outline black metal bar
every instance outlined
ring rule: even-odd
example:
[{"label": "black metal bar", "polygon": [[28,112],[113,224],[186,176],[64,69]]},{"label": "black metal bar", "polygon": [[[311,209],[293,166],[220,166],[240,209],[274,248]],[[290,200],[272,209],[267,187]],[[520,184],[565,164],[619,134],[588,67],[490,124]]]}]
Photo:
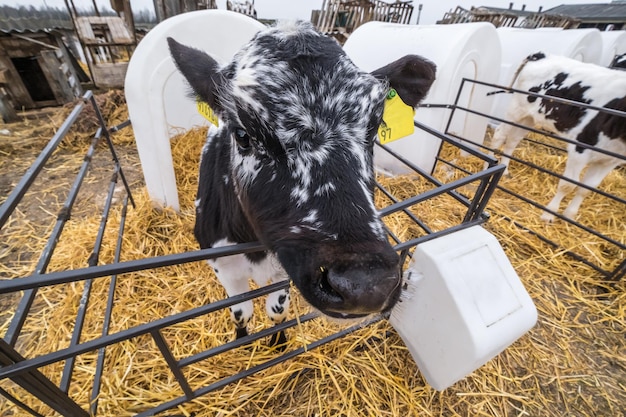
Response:
[{"label": "black metal bar", "polygon": [[[11,193],[0,207],[0,229],[3,227],[15,208],[19,203],[58,145],[65,136],[83,109],[84,103],[78,103],[33,163],[28,169]],[[93,97],[91,91],[87,91],[83,96],[83,100]]]},{"label": "black metal bar", "polygon": [[[416,224],[420,227],[427,233],[432,233],[432,230],[423,222],[419,219],[411,212],[407,209],[401,210]],[[394,204],[400,201],[391,193],[387,190],[380,184],[377,181],[376,184],[377,188]],[[397,242],[399,242],[399,239],[395,238],[393,239]],[[387,232],[391,234],[390,230]]]},{"label": "black metal bar", "polygon": [[[65,225],[71,215],[71,211],[88,170],[92,159],[100,139],[101,130],[99,129],[96,133],[84,158],[80,168],[70,189],[62,208],[59,212],[54,228],[41,254],[35,269],[35,275],[44,274],[48,266]],[[29,312],[37,292],[37,287],[32,287],[25,291],[20,301],[5,335],[4,338],[10,345],[15,346],[18,338]]]},{"label": "black metal bar", "polygon": [[[619,159],[624,159],[624,156],[608,150],[596,147],[592,145],[559,136],[549,132],[541,130],[504,119],[461,106],[455,106],[456,109],[460,110],[483,117],[530,131],[559,140],[563,142],[587,149]],[[523,94],[561,102],[585,109],[597,110],[603,113],[607,113],[626,118],[626,112],[624,112],[608,108],[592,106],[587,104],[551,96],[547,96],[522,90],[513,90],[516,92]],[[490,85],[496,87],[501,87],[474,80],[468,80],[479,84]],[[468,140],[464,138],[462,139],[479,146],[484,146]],[[445,133],[455,136],[446,131]],[[502,87],[506,89],[508,87]]]},{"label": "black metal bar", "polygon": [[[119,168],[116,165],[116,169],[111,179],[109,188],[96,238],[91,256],[89,257],[88,266],[92,267],[97,265],[108,218],[117,180],[117,172]],[[74,346],[79,343],[85,319],[93,282],[93,279],[86,279],[84,285],[83,293],[80,299],[75,323],[70,342],[70,346]],[[60,389],[67,393],[69,389],[76,356],[72,356],[66,360],[63,371],[60,385]]]},{"label": "black metal bar", "polygon": [[3,396],[10,401],[19,407],[26,411],[31,415],[37,417],[44,417],[43,415],[34,410],[18,399],[5,390],[0,387],[0,395]]},{"label": "black metal bar", "polygon": [[[493,175],[503,170],[503,165],[498,165],[463,178],[461,178],[450,183],[444,184],[436,188],[424,192],[416,196],[406,199],[401,202],[387,206],[379,211],[382,217],[392,213],[402,210],[402,209],[442,194],[446,194],[450,195],[452,190]],[[462,198],[468,202],[461,201],[468,207],[470,206],[470,202],[466,198]]]},{"label": "black metal bar", "polygon": [[[415,122],[414,124],[421,129],[434,136],[448,143],[449,143],[463,151],[488,163],[490,166],[498,164],[498,160],[491,156],[476,150],[474,146],[469,146],[464,143],[454,139],[452,137],[449,133],[444,134],[430,127],[419,122]],[[467,140],[463,141],[468,142],[474,145],[478,145],[477,143]]]},{"label": "black metal bar", "polygon": [[104,136],[107,143],[113,159],[116,165],[120,166],[119,173],[121,179],[128,195],[132,206],[135,207],[135,203],[130,188],[123,171],[118,157],[112,142],[111,137],[107,128],[106,122],[103,117],[97,104],[94,97],[92,95],[91,99],[91,103],[101,126],[104,131]]},{"label": "black metal bar", "polygon": [[535,207],[544,210],[577,227],[596,237],[600,238],[622,249],[626,249],[626,245],[622,243],[600,233],[572,219],[567,218],[561,214],[548,209],[544,206],[517,193],[500,185],[499,184],[498,189]]},{"label": "black metal bar", "polygon": [[[448,107],[451,111],[448,117],[444,131],[445,134],[449,134],[450,127],[457,108],[458,108],[458,104],[463,88],[465,84],[465,78],[463,78],[460,85],[456,95],[455,100],[453,105]],[[437,155],[440,155],[443,148],[444,141],[440,141]],[[436,161],[431,171],[431,175],[433,175],[435,171],[436,167]]]},{"label": "black metal bar", "polygon": [[221,300],[180,313],[166,317],[141,325],[79,344],[75,346],[66,348],[34,358],[0,368],[0,380],[13,377],[22,373],[81,354],[99,349],[106,346],[148,334],[151,330],[160,329],[207,314],[224,309],[236,304],[289,287],[289,281],[282,281],[265,286],[255,290]]},{"label": "black metal bar", "polygon": [[[624,156],[605,149],[596,147],[592,145],[563,137],[543,130],[541,130],[504,119],[499,118],[495,116],[490,116],[472,109],[461,107],[458,108],[470,113],[483,116],[498,121],[529,131],[545,136],[547,136],[572,145],[590,150],[619,159],[624,159]],[[468,140],[462,137],[463,140],[485,148],[485,146]],[[461,138],[451,133],[448,134],[457,138]],[[543,145],[550,146],[545,144]],[[560,148],[556,148],[561,150]]]},{"label": "black metal bar", "polygon": [[[197,398],[235,382],[255,374],[261,371],[284,362],[302,354],[345,336],[351,333],[381,320],[381,316],[377,316],[362,323],[355,325],[331,335],[313,342],[304,347],[299,348],[285,353],[277,357],[243,371],[237,374],[222,379],[214,383],[196,390],[193,393],[193,398]],[[135,415],[135,417],[145,417],[154,415],[182,404],[188,400],[184,395],[168,402],[163,403],[154,408]]]},{"label": "black metal bar", "polygon": [[185,367],[228,351],[251,343],[255,341],[287,329],[297,326],[298,324],[307,322],[319,317],[320,313],[310,313],[275,325],[270,328],[264,329],[258,332],[239,338],[216,347],[183,359],[178,362],[178,366]]},{"label": "black metal bar", "polygon": [[609,280],[615,281],[620,280],[625,276],[626,276],[626,259],[620,263],[607,278]]},{"label": "black metal bar", "polygon": [[23,278],[0,281],[0,294],[41,287],[79,281],[84,279],[95,278],[144,270],[174,265],[243,253],[249,253],[267,249],[259,242],[252,242],[215,248],[204,249],[177,254],[167,255],[98,266],[43,274],[34,274]]},{"label": "black metal bar", "polygon": [[[420,175],[426,179],[437,187],[441,187],[443,184],[435,178],[431,176],[424,171],[414,165],[409,161],[405,159],[398,154],[394,151],[387,147],[381,146],[384,150],[397,159],[411,168]],[[466,206],[470,206],[470,201],[466,197],[461,195],[452,189],[450,195],[458,201]]]},{"label": "black metal bar", "polygon": [[165,360],[188,400],[192,399],[193,395],[193,392],[187,380],[183,374],[165,340],[159,330],[157,329],[150,331],[152,337]]},{"label": "black metal bar", "polygon": [[116,165],[109,184],[109,187],[102,214],[101,219],[93,249],[88,261],[88,266],[92,267],[97,265],[99,261],[99,256],[109,215],[111,210],[113,198],[117,181],[118,173],[120,169],[119,165]]},{"label": "black metal bar", "polygon": [[[100,390],[106,351],[106,347],[101,347],[98,352],[90,405],[90,414],[94,416],[97,414],[98,399]],[[102,336],[108,335],[112,313],[117,279],[117,275],[112,275],[110,281],[106,307],[103,322]],[[118,233],[118,237],[114,257],[115,264],[120,261],[128,204],[128,196],[126,196],[123,202]]]},{"label": "black metal bar", "polygon": [[466,223],[462,223],[444,230],[439,231],[413,239],[407,241],[394,246],[394,250],[399,251],[403,251],[411,248],[420,244],[442,236],[448,235],[457,231],[463,230],[470,227],[481,224],[485,222],[486,218],[477,218]]},{"label": "black metal bar", "polygon": [[[20,375],[14,375],[11,380],[57,412],[64,416],[81,417],[89,417],[88,413],[84,411],[81,407],[36,369],[31,369]],[[2,339],[0,339],[0,370],[8,368],[24,362],[25,360],[14,348]]]},{"label": "black metal bar", "polygon": [[[549,239],[543,235],[531,229],[512,219],[505,215],[499,214],[497,215],[514,224],[515,226],[520,228],[529,233],[543,242],[550,245],[555,248],[563,249],[559,244]],[[563,253],[571,258],[588,266],[605,276],[609,276],[609,272],[592,263],[581,256],[575,253],[568,250],[564,250]]]},{"label": "black metal bar", "polygon": [[114,133],[119,131],[126,127],[131,125],[131,121],[129,120],[127,120],[119,124],[108,128],[109,133]]},{"label": "black metal bar", "polygon": [[491,176],[480,181],[478,188],[474,196],[472,207],[468,211],[468,215],[464,220],[464,222],[476,219],[483,215],[487,204],[497,187],[500,179],[505,169],[504,165],[499,165],[491,168],[500,169]]},{"label": "black metal bar", "polygon": [[564,98],[536,93],[534,92],[516,89],[511,87],[502,86],[478,80],[463,79],[473,83],[491,87],[503,89],[514,93],[518,93],[561,103],[587,109],[595,110],[621,117],[626,117],[626,112],[605,107],[600,107]]},{"label": "black metal bar", "polygon": [[[584,188],[595,193],[603,196],[619,203],[626,204],[626,200],[597,188],[591,187],[583,183],[578,179],[570,178],[530,162],[505,153],[494,149],[485,145],[478,145],[482,148],[498,154],[503,155],[513,161],[523,164],[543,173],[550,175],[559,179],[565,180],[579,187]],[[467,141],[465,138],[451,134],[453,136],[460,140]],[[540,142],[536,142],[545,145],[547,145]],[[558,137],[554,137],[555,139],[559,139]],[[530,140],[525,138],[524,138],[524,140]]]}]

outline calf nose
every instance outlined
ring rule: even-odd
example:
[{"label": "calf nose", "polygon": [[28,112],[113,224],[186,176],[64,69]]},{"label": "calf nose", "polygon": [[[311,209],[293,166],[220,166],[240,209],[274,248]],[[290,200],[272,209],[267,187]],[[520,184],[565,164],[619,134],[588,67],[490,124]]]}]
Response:
[{"label": "calf nose", "polygon": [[391,308],[400,285],[399,271],[395,268],[373,268],[352,268],[348,269],[336,268],[321,268],[320,287],[339,301],[333,306],[329,306],[331,310],[341,313],[364,314],[379,312]]}]

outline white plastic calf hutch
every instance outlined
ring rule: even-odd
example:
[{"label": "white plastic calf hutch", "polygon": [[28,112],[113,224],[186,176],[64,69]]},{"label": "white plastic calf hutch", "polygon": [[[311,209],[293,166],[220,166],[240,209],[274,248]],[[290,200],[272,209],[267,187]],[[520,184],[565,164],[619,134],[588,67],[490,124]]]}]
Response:
[{"label": "white plastic calf hutch", "polygon": [[168,35],[185,44],[192,45],[209,53],[221,64],[230,60],[240,47],[266,26],[244,14],[215,10],[205,10],[191,13],[186,13],[167,19],[149,32],[137,47],[129,64],[125,82],[125,94],[148,192],[152,200],[159,206],[179,209],[179,203],[170,145],[170,138],[177,133],[183,132],[195,126],[207,125],[207,120],[197,112],[195,102],[185,97],[189,90],[171,58],[166,39]]},{"label": "white plastic calf hutch", "polygon": [[603,66],[609,66],[616,55],[626,53],[626,31],[622,30],[620,31],[604,31],[600,32],[603,44],[602,53],[599,64]]},{"label": "white plastic calf hutch", "polygon": [[[502,49],[502,58],[499,78],[493,80],[496,84],[508,87],[512,82],[515,72],[526,57],[537,52],[542,52],[565,56],[584,62],[599,64],[602,56],[602,38],[598,29],[574,29],[564,30],[560,28],[545,28],[529,29],[502,27],[496,30]],[[502,119],[506,112],[506,108],[510,100],[510,94],[496,94],[487,99],[492,102],[491,107],[491,114]]]},{"label": "white plastic calf hutch", "polygon": [[[352,60],[363,69],[371,71],[406,54],[418,54],[437,64],[436,79],[423,103],[439,105],[455,103],[463,78],[492,82],[498,79],[501,58],[500,47],[494,26],[489,23],[475,23],[451,25],[422,25],[414,26],[376,22],[371,22],[358,27],[346,42],[344,48]],[[423,105],[416,113],[415,120],[442,132],[450,122],[448,130],[477,143],[483,143],[487,120],[464,112],[457,113],[451,121],[449,112],[436,108],[430,109]],[[417,130],[414,134],[389,144],[390,148],[400,153],[419,167],[429,172],[433,169],[441,141]],[[490,103],[474,84],[463,88],[458,99],[458,106],[469,107],[482,112],[489,112]],[[394,174],[405,173],[406,169],[386,154],[376,153],[376,165]]]}]

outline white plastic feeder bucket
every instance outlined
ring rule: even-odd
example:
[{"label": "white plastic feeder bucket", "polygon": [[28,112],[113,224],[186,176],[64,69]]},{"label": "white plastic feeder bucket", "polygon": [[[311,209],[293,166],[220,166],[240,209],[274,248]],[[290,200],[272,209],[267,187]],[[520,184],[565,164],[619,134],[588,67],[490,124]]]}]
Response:
[{"label": "white plastic feeder bucket", "polygon": [[392,311],[390,322],[399,333],[428,383],[438,390],[443,390],[485,364],[533,327],[537,319],[537,311],[531,299],[495,237],[480,226],[474,226],[463,230],[431,240],[417,246],[411,263],[405,274],[409,284],[407,290],[402,299]]},{"label": "white plastic feeder bucket", "polygon": [[138,45],[129,63],[125,81],[125,95],[148,192],[153,202],[159,206],[180,209],[171,153],[170,137],[196,126],[209,124],[197,111],[195,101],[188,97],[189,89],[170,56],[166,37],[172,37],[182,43],[207,52],[221,64],[225,63],[265,25],[243,14],[220,10],[204,10],[181,14],[163,21],[149,32]]},{"label": "white plastic feeder bucket", "polygon": [[[450,25],[407,25],[377,22],[369,22],[357,28],[345,43],[344,50],[357,66],[367,71],[372,71],[408,54],[418,54],[437,64],[436,79],[423,103],[450,104],[454,102],[463,78],[474,79],[492,82],[498,79],[500,64],[500,45],[493,25],[485,22]],[[440,144],[440,140],[417,129],[414,134],[389,144],[390,148],[429,173],[433,169]],[[450,130],[477,143],[482,143],[488,120],[465,112],[457,112]],[[417,110],[415,119],[439,131],[444,131],[450,115],[448,110],[421,108]],[[459,105],[488,113],[492,102],[484,100],[485,94],[477,94],[469,84],[460,98]],[[395,174],[410,172],[402,163],[384,152],[376,152],[375,162],[378,167]]]},{"label": "white plastic feeder bucket", "polygon": [[[511,85],[515,73],[526,57],[537,52],[541,52],[564,56],[584,62],[599,64],[601,60],[602,48],[602,38],[598,29],[572,29],[564,30],[560,28],[544,28],[530,29],[502,27],[496,30],[501,44],[502,56],[500,75],[496,83],[507,87]],[[499,94],[490,96],[492,103],[492,114],[497,117],[504,118],[508,104],[511,98],[511,94]]]}]

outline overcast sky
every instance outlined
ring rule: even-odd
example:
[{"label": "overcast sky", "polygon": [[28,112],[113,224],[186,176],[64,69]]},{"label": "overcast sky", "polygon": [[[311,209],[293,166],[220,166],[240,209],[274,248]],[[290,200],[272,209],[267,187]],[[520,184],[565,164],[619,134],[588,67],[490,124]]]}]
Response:
[{"label": "overcast sky", "polygon": [[[310,19],[311,10],[320,8],[324,0],[255,0],[255,5],[259,18],[273,19],[288,18],[295,18]],[[426,24],[433,24],[438,20],[442,18],[445,12],[455,9],[457,5],[468,9],[472,6],[508,7],[511,1],[485,0],[468,1],[458,0],[414,0],[415,9],[413,17],[413,24],[417,18],[417,4],[423,5],[419,23]],[[563,4],[609,3],[611,1],[591,0],[519,0],[514,2],[514,8],[519,9],[525,4],[526,10],[535,11],[542,5],[544,10]],[[63,0],[0,0],[0,5],[22,5],[31,4],[38,8],[46,4],[52,7],[66,8]],[[146,9],[153,10],[153,0],[131,0],[131,7],[135,10]],[[77,8],[89,8],[92,4],[92,0],[73,0]],[[110,0],[96,0],[99,8],[110,8]],[[226,0],[217,0],[218,8],[225,9]]]}]

